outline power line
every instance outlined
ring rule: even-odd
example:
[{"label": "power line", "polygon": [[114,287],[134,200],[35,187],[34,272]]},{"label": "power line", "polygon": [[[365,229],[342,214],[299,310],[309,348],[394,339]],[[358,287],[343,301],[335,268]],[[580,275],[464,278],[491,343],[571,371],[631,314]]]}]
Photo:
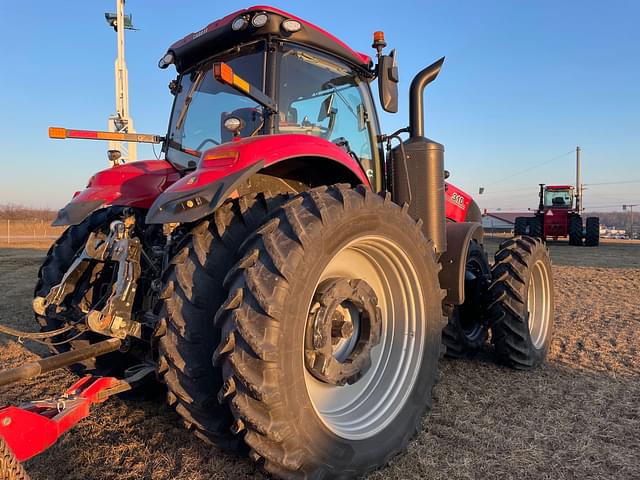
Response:
[{"label": "power line", "polygon": [[608,182],[590,183],[582,184],[585,186],[591,186],[608,185],[629,184],[631,184],[640,183],[640,180],[631,180],[627,181],[618,181]]},{"label": "power line", "polygon": [[490,183],[486,185],[488,186],[497,184],[514,177],[538,168],[544,165],[548,164],[565,156],[574,153],[575,149],[569,151],[554,157],[550,159],[527,168]]},{"label": "power line", "polygon": [[586,207],[584,207],[585,210],[590,209],[592,210],[606,208],[619,208],[623,205],[620,203],[616,203],[618,204],[604,205],[594,205]]}]

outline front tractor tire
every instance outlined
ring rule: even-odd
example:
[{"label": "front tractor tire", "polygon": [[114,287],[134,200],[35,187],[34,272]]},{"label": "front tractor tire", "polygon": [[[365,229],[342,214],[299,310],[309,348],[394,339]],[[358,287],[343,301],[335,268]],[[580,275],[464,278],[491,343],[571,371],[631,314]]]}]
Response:
[{"label": "front tractor tire", "polygon": [[554,292],[550,258],[547,249],[541,240],[525,236],[520,236],[502,242],[495,256],[495,262],[492,268],[492,284],[490,288],[491,303],[489,309],[492,340],[498,360],[506,365],[519,369],[529,369],[537,367],[543,363],[550,347],[554,322]]},{"label": "front tractor tire", "polygon": [[448,319],[448,323],[444,329],[442,336],[447,356],[453,358],[471,357],[478,353],[484,345],[488,335],[488,321],[486,317],[487,297],[488,286],[491,273],[484,247],[476,240],[472,240],[469,246],[466,262],[464,285],[465,293],[465,300],[463,304],[452,308]]},{"label": "front tractor tire", "polygon": [[420,425],[422,415],[431,402],[431,391],[435,381],[443,321],[437,264],[431,243],[424,239],[420,226],[387,196],[382,197],[362,187],[336,186],[316,188],[298,195],[281,207],[244,247],[244,257],[228,275],[229,297],[215,318],[222,331],[222,340],[213,358],[222,367],[224,382],[218,397],[229,405],[235,419],[233,429],[251,449],[250,457],[269,473],[282,478],[353,478],[384,464],[405,447]]},{"label": "front tractor tire", "polygon": [[250,234],[264,222],[270,209],[282,204],[288,196],[284,195],[271,196],[260,193],[245,196],[226,202],[210,217],[190,226],[175,249],[175,253],[163,276],[164,287],[159,304],[159,321],[156,333],[159,354],[158,365],[158,375],[167,387],[167,401],[183,419],[186,426],[204,441],[227,450],[237,450],[242,442],[229,432],[233,419],[228,408],[217,401],[217,395],[222,385],[220,369],[213,366],[212,355],[220,340],[220,330],[214,327],[214,314],[227,298],[227,290],[222,286],[225,276],[238,259],[238,249]]}]

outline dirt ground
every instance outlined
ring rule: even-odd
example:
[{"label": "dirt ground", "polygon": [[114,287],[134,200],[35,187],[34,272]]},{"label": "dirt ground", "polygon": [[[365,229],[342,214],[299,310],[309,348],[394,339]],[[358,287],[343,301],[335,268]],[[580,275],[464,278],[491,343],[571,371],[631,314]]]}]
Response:
[{"label": "dirt ground", "polygon": [[[371,475],[370,479],[640,479],[640,245],[607,244],[593,249],[571,247],[560,243],[551,245],[556,289],[556,316],[555,335],[547,364],[535,372],[518,372],[493,364],[489,347],[474,361],[442,361],[433,410],[424,418],[422,432],[411,442],[407,453]],[[228,455],[206,446],[183,429],[178,418],[160,400],[138,401],[115,398],[96,408],[94,413],[45,453],[25,464],[33,479],[226,479],[263,478],[248,460]],[[5,249],[0,251],[0,287],[4,295],[0,305],[0,322],[27,330],[34,327],[29,303],[43,250]],[[11,403],[53,395],[74,381],[67,372],[59,372],[0,390],[0,403]],[[0,339],[0,369],[16,365],[44,351],[30,344],[24,346],[4,337]]]}]

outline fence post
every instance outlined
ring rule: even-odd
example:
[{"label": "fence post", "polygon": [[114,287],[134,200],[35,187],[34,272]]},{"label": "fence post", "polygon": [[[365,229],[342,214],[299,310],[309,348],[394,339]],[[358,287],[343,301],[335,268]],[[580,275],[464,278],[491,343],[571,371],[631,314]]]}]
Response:
[{"label": "fence post", "polygon": [[9,245],[10,241],[10,219],[7,219],[7,242]]}]

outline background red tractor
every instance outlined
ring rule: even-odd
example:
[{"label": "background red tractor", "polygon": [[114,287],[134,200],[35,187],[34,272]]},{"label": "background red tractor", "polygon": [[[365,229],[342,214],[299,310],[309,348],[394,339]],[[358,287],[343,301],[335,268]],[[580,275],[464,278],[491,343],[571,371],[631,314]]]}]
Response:
[{"label": "background red tractor", "polygon": [[[118,165],[94,175],[86,188],[61,210],[55,224],[69,227],[50,250],[41,269],[33,305],[44,332],[56,329],[54,352],[71,351],[78,371],[126,377],[140,365],[152,365],[167,390],[167,399],[191,431],[213,445],[245,451],[266,471],[283,478],[350,478],[372,470],[406,447],[430,401],[443,343],[451,356],[470,356],[484,346],[489,332],[499,361],[523,369],[539,366],[548,352],[553,326],[553,284],[548,252],[541,240],[521,235],[502,242],[491,269],[484,249],[480,209],[469,195],[445,181],[444,147],[424,136],[423,92],[439,73],[443,58],[418,73],[411,83],[409,126],[389,135],[381,132],[370,85],[377,78],[381,107],[396,113],[398,73],[394,51],[385,56],[382,31],[374,35],[377,63],[316,26],[281,10],[263,6],[237,11],[174,43],[158,63],[162,69],[174,64],[178,74],[170,86],[174,103],[166,137],[51,129],[54,138],[93,138],[161,142],[165,159]],[[99,345],[104,356],[86,355],[87,345]]]},{"label": "background red tractor", "polygon": [[565,185],[555,186],[546,186],[540,183],[539,204],[534,217],[517,217],[515,221],[514,234],[519,235],[528,235],[545,240],[549,237],[556,239],[562,237],[568,237],[570,245],[577,246],[583,245],[596,247],[599,243],[599,217],[587,217],[585,225],[580,212],[580,197],[572,186]]}]

